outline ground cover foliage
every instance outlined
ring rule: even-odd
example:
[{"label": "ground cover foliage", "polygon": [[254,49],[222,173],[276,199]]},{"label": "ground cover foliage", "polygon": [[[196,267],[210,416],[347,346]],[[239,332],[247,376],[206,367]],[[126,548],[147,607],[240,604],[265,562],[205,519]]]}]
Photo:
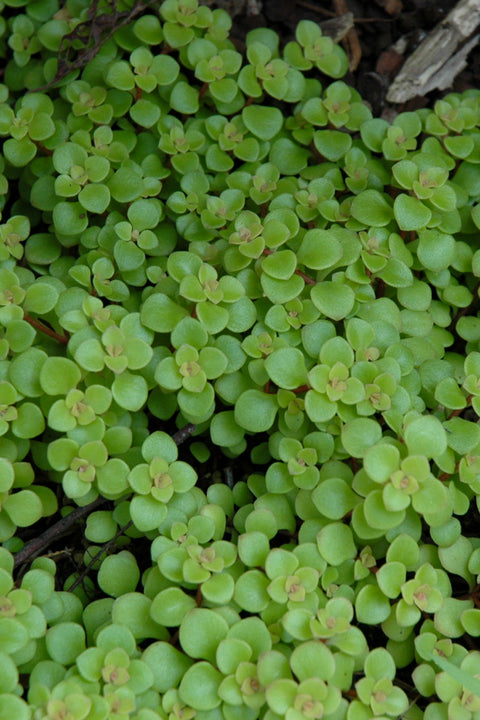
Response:
[{"label": "ground cover foliage", "polygon": [[70,720],[237,720],[378,719],[473,720],[480,718],[480,542],[478,530],[480,483],[480,322],[477,316],[480,269],[480,91],[449,95],[429,109],[400,113],[392,124],[374,117],[357,92],[340,80],[348,68],[345,53],[308,20],[299,23],[295,39],[280,48],[275,32],[261,27],[248,34],[245,58],[229,40],[230,16],[186,0],[149,4],[7,0],[0,21],[5,72],[0,90],[0,206],[0,719]]}]

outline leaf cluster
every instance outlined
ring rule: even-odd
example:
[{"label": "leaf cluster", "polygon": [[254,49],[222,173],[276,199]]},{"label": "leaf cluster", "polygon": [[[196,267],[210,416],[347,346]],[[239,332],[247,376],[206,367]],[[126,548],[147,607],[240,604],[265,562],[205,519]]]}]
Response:
[{"label": "leaf cluster", "polygon": [[[477,316],[480,269],[480,91],[448,95],[430,108],[398,114],[391,124],[373,116],[358,93],[341,79],[347,70],[346,54],[311,21],[302,21],[284,48],[270,28],[252,30],[243,56],[230,41],[231,18],[192,0],[167,0],[159,6],[126,0],[109,3],[4,0],[0,52],[5,65],[0,101],[0,718],[91,720],[275,720],[403,718],[407,720],[476,720],[480,717],[479,656],[475,643],[480,633],[480,540],[472,522],[480,506],[480,327]],[[55,528],[70,529],[81,511],[87,518],[78,547],[17,566],[46,549]],[[28,544],[42,521],[61,523]],[[68,42],[77,59],[63,55]]]}]

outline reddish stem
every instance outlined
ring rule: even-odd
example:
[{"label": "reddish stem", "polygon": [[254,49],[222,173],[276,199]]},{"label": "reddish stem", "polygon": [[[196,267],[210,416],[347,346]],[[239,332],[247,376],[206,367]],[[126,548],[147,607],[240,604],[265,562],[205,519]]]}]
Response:
[{"label": "reddish stem", "polygon": [[[458,416],[466,409],[464,408],[459,408],[452,411],[453,412],[449,415],[448,419]],[[470,405],[473,395],[471,394],[467,396],[466,400],[467,406]]]},{"label": "reddish stem", "polygon": [[53,150],[47,148],[42,144],[40,143],[36,143],[38,149],[41,150],[42,153],[48,156],[52,156],[53,154]]},{"label": "reddish stem", "polygon": [[295,394],[300,394],[304,392],[307,392],[310,388],[310,386],[306,384],[293,389],[292,393],[293,392]]},{"label": "reddish stem", "polygon": [[[294,274],[296,274],[303,278],[306,284],[315,285],[317,284],[317,281],[307,275],[297,268],[294,272]],[[274,254],[274,251],[270,249],[266,248],[263,251],[263,255],[268,256]]]},{"label": "reddish stem", "polygon": [[315,145],[313,141],[312,141],[309,146],[310,149],[317,160],[322,163],[325,162],[325,158],[318,150]]},{"label": "reddish stem", "polygon": [[296,274],[303,278],[306,284],[314,285],[318,284],[316,283],[318,282],[298,269],[296,269],[294,274]]},{"label": "reddish stem", "polygon": [[179,638],[179,630],[177,629],[175,633],[171,636],[168,642],[170,644],[173,646],[176,646],[178,642]]},{"label": "reddish stem", "polygon": [[69,341],[69,335],[61,335],[56,332],[36,319],[32,317],[27,313],[24,313],[24,320],[30,324],[31,326],[40,331],[59,342],[66,345]]}]

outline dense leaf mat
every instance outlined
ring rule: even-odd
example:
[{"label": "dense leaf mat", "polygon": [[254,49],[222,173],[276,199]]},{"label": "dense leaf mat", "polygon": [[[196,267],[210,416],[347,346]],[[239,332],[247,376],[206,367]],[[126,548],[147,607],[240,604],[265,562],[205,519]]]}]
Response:
[{"label": "dense leaf mat", "polygon": [[0,27],[5,71],[0,89],[0,543],[0,720],[344,720],[480,720],[480,552],[478,500],[480,493],[480,321],[477,316],[480,269],[480,91],[448,95],[431,109],[400,113],[391,125],[373,115],[358,93],[340,80],[347,70],[346,54],[311,21],[302,21],[285,48],[271,29],[257,29],[248,34],[245,58],[229,39],[230,17],[189,0],[154,3],[37,0],[4,0]]}]

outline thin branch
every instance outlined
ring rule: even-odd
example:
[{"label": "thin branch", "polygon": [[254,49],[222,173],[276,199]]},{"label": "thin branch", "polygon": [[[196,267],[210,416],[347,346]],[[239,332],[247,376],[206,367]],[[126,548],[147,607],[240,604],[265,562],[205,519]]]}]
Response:
[{"label": "thin branch", "polygon": [[185,442],[195,431],[197,427],[193,424],[187,424],[185,427],[179,430],[172,436],[177,446]]},{"label": "thin branch", "polygon": [[89,572],[92,567],[100,556],[127,530],[133,525],[133,521],[131,519],[127,524],[121,527],[115,535],[115,536],[105,543],[102,546],[96,554],[92,558],[75,580],[68,588],[68,592],[73,592],[82,582]]},{"label": "thin branch", "polygon": [[[155,0],[139,1],[130,10],[119,12],[116,6],[116,0],[111,0],[110,4],[112,13],[98,13],[99,0],[93,0],[88,12],[86,21],[79,24],[69,33],[62,38],[57,58],[57,71],[53,79],[44,86],[35,90],[35,92],[44,91],[51,87],[71,73],[74,69],[82,69],[94,58],[101,48],[114,34],[120,28],[128,24],[138,15],[154,4]],[[75,41],[83,42],[83,48],[79,49],[75,58],[71,61],[70,57],[75,48]]]},{"label": "thin branch", "polygon": [[61,335],[52,329],[45,325],[35,318],[31,317],[28,313],[24,312],[23,319],[36,329],[52,338],[61,343],[66,345],[69,341],[69,335]]},{"label": "thin branch", "polygon": [[16,568],[28,560],[32,560],[50,545],[54,541],[60,536],[64,535],[70,532],[77,521],[87,515],[98,507],[107,502],[107,498],[100,497],[91,503],[85,506],[77,508],[66,516],[62,518],[49,528],[42,534],[25,545],[20,551],[15,554],[14,561],[14,568]]}]

